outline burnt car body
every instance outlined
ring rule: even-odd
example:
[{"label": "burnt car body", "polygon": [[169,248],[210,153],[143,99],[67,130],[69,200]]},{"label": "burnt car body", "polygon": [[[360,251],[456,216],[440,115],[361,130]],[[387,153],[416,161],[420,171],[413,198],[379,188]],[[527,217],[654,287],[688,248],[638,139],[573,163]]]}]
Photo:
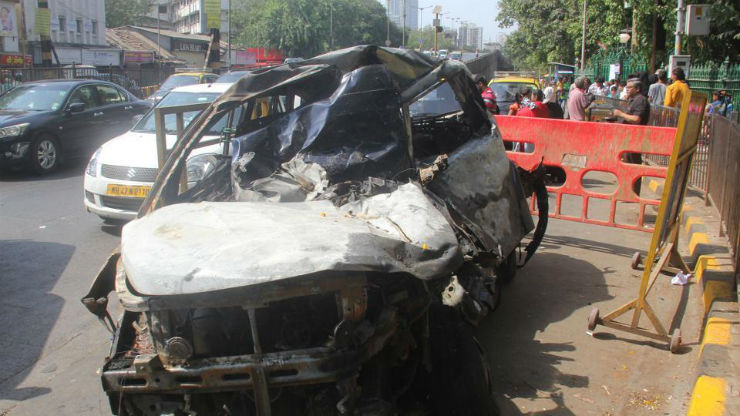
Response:
[{"label": "burnt car body", "polygon": [[[291,66],[286,65],[246,75],[192,123],[167,160],[138,217],[123,228],[121,250],[112,254],[82,302],[114,332],[113,346],[102,370],[102,381],[114,413],[124,415],[181,414],[391,414],[413,410],[422,401],[435,414],[496,414],[488,387],[489,373],[469,327],[496,306],[501,280],[516,268],[516,248],[534,226],[524,195],[544,190],[539,174],[521,171],[507,159],[504,146],[464,65],[455,61],[433,61],[415,52],[371,46],[361,46],[326,54]],[[220,153],[210,154],[210,167],[197,183],[185,181],[185,162],[192,151],[213,141],[201,142],[206,130],[228,116]],[[106,310],[109,292],[115,291],[124,309],[121,317],[114,321]],[[527,250],[530,257],[545,230],[542,218]],[[419,99],[434,91],[438,101],[431,106]]]}]

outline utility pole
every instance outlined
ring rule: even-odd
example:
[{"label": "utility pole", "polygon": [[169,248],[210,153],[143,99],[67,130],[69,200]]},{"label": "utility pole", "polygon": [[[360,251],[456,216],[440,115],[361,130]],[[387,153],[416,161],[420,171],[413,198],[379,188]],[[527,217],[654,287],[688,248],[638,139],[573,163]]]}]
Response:
[{"label": "utility pole", "polygon": [[156,1],[157,13],[157,38],[158,54],[161,58],[161,48],[160,35],[161,37],[160,30],[161,32],[160,23],[161,18],[160,9],[160,1],[158,0]]},{"label": "utility pole", "polygon": [[678,0],[677,15],[677,22],[675,36],[674,51],[674,55],[681,55],[682,49],[682,36],[684,32],[685,18],[685,13],[686,9],[685,4],[685,0]]},{"label": "utility pole", "polygon": [[330,17],[329,21],[330,25],[330,50],[334,50],[333,39],[333,3],[334,2],[330,1]]},{"label": "utility pole", "polygon": [[405,38],[406,18],[406,0],[402,0],[402,6],[403,10],[402,13],[403,17],[402,26],[402,48],[405,48]]},{"label": "utility pole", "polygon": [[232,36],[231,25],[231,0],[229,0],[228,5],[228,18],[227,22],[228,34],[227,44],[228,56],[228,68],[230,71],[232,62],[231,59],[231,40]]},{"label": "utility pole", "polygon": [[585,68],[585,42],[586,22],[586,18],[587,0],[583,0],[583,13],[582,34],[581,57],[580,62],[580,69],[582,72]]}]

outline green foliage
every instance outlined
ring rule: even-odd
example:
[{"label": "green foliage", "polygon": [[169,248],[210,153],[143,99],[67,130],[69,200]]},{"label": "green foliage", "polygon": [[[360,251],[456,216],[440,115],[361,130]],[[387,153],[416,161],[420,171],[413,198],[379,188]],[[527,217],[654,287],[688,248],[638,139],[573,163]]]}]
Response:
[{"label": "green foliage", "polygon": [[[496,19],[502,28],[518,27],[508,38],[504,46],[504,53],[511,58],[516,66],[529,69],[545,69],[548,60],[573,64],[580,54],[583,0],[499,0],[499,14]],[[634,17],[636,33],[635,45],[630,45],[639,58],[649,63],[653,46],[653,23],[657,24],[656,65],[666,62],[673,49],[677,0],[629,0],[631,8],[625,8],[622,0],[587,0],[586,55],[587,59],[604,47],[611,51],[620,47],[618,36],[623,31],[631,32]],[[711,36],[701,37],[684,37],[684,51],[692,54],[694,62],[721,61],[727,56],[736,61],[740,52],[740,14],[736,0],[718,0],[713,3]]]},{"label": "green foliage", "polygon": [[149,0],[105,0],[106,27],[110,28],[136,24],[139,16],[146,15],[150,10]]},{"label": "green foliage", "polygon": [[[376,44],[381,45],[385,43],[387,29],[390,29],[390,39],[393,45],[399,45],[401,38],[400,30],[393,24],[388,25],[384,7],[375,0],[236,0],[232,22],[235,42],[243,46],[274,48],[282,50],[286,56],[301,56],[307,58],[328,51],[332,42],[332,32],[334,49],[363,44]],[[330,14],[333,24],[330,30]]]}]

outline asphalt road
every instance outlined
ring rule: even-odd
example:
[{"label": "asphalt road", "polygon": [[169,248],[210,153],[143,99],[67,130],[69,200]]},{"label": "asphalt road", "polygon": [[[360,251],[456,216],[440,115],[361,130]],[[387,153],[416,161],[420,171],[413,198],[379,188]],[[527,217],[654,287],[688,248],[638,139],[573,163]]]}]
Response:
[{"label": "asphalt road", "polygon": [[0,173],[0,351],[0,414],[25,415],[50,414],[64,415],[81,414],[89,415],[108,414],[95,372],[108,348],[109,336],[96,319],[85,310],[80,301],[106,254],[118,245],[117,229],[103,226],[101,219],[84,211],[82,200],[82,176],[84,161],[71,163],[55,174],[46,177],[30,176],[24,173]]},{"label": "asphalt road", "polygon": [[[667,320],[686,301],[680,314],[686,347],[679,355],[670,355],[661,344],[602,328],[592,337],[585,334],[586,318],[592,305],[600,306],[603,314],[634,298],[640,274],[627,266],[633,251],[648,248],[650,234],[552,220],[541,250],[505,290],[502,306],[478,328],[478,337],[486,350],[493,373],[495,394],[504,415],[610,415],[685,414],[690,391],[699,334],[698,290],[670,286],[665,278],[656,283],[657,298],[652,301],[661,319]],[[108,253],[118,245],[118,229],[104,226],[101,220],[82,209],[82,161],[46,178],[16,173],[0,173],[0,384],[0,415],[106,415],[111,414],[96,372],[108,351],[110,336],[79,302]]]}]

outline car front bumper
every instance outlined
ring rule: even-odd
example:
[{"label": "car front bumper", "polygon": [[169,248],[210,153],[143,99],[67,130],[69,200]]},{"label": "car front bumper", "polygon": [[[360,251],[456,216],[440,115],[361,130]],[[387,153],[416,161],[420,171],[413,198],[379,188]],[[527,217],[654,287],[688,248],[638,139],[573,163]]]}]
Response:
[{"label": "car front bumper", "polygon": [[87,211],[106,219],[127,221],[136,218],[141,204],[145,198],[125,197],[108,195],[108,185],[152,186],[152,183],[146,183],[117,180],[101,177],[99,172],[96,178],[86,173],[84,179],[84,206]]}]

